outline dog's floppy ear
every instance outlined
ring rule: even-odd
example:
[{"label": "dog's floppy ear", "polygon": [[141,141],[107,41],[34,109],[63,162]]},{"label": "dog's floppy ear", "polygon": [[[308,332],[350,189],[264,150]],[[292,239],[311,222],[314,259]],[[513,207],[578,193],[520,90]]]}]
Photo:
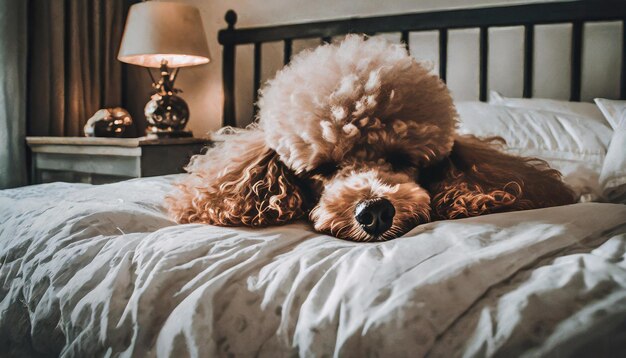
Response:
[{"label": "dog's floppy ear", "polygon": [[306,212],[303,191],[294,173],[282,163],[275,152],[266,146],[263,133],[260,129],[252,129],[224,136],[224,141],[203,155],[195,156],[186,168],[190,175],[177,184],[178,190],[166,198],[170,215],[179,223],[199,222],[225,226],[263,226],[281,224],[303,216]]},{"label": "dog's floppy ear", "polygon": [[479,139],[472,136],[457,136],[453,149],[448,158],[433,168],[425,169],[427,178],[424,186],[430,191],[434,219],[452,219],[505,211],[512,211],[571,204],[575,202],[573,192],[562,182],[560,172],[549,167],[546,162],[535,158],[526,158],[505,154],[497,149],[496,142],[502,140],[497,138]]}]

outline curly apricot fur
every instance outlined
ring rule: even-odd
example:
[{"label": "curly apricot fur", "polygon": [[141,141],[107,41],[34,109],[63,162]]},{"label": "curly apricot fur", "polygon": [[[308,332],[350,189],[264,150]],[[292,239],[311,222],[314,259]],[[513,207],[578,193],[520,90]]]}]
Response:
[{"label": "curly apricot fur", "polygon": [[[457,115],[448,89],[438,77],[411,57],[403,46],[391,44],[381,39],[350,35],[340,44],[326,45],[298,55],[261,89],[259,101],[259,123],[248,129],[214,137],[220,143],[203,155],[195,156],[187,168],[190,174],[177,185],[178,190],[167,198],[170,215],[180,223],[199,222],[220,225],[264,226],[282,224],[308,215],[316,230],[349,240],[364,241],[392,239],[423,223],[433,220],[462,218],[498,212],[538,208],[574,203],[574,193],[560,181],[560,174],[538,159],[517,157],[500,152],[493,139],[482,140],[474,137],[459,137],[455,135]],[[385,198],[395,207],[395,215],[390,229],[377,235],[369,235],[355,219],[355,209],[362,200]]]}]

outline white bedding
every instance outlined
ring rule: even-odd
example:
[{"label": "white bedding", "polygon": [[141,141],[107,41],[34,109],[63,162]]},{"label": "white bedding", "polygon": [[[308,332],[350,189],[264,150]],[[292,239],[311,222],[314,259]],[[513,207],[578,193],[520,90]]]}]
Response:
[{"label": "white bedding", "polygon": [[58,183],[0,191],[0,351],[14,355],[59,354],[70,356],[311,356],[519,356],[567,356],[587,353],[621,355],[626,352],[626,205],[591,203],[425,224],[394,241],[379,243],[351,243],[313,232],[306,223],[263,229],[224,228],[201,225],[175,225],[163,213],[162,200],[176,175],[97,186]]}]

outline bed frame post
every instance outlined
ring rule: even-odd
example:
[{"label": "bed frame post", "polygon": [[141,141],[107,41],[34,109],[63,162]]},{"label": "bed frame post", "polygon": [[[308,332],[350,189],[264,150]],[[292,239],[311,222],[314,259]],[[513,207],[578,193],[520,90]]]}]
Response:
[{"label": "bed frame post", "polygon": [[479,44],[479,59],[480,63],[479,78],[479,100],[483,102],[487,102],[488,78],[488,56],[489,52],[488,45],[488,34],[489,28],[485,26],[480,27]]},{"label": "bed frame post", "polygon": [[526,24],[524,31],[524,59],[523,82],[523,98],[531,98],[533,91],[533,83],[534,39],[534,24]]},{"label": "bed frame post", "polygon": [[254,42],[254,56],[253,89],[254,93],[253,94],[253,100],[254,106],[253,119],[256,118],[256,114],[258,113],[258,98],[261,80],[261,68],[262,46],[262,42]]},{"label": "bed frame post", "polygon": [[581,21],[573,22],[572,30],[571,61],[571,78],[570,101],[580,101],[581,97],[581,83],[582,61],[583,31],[583,24]]},{"label": "bed frame post", "polygon": [[626,100],[626,18],[622,20],[622,36],[621,40],[622,44],[621,72],[620,81],[620,100]]},{"label": "bed frame post", "polygon": [[447,29],[440,29],[439,32],[439,75],[443,82],[446,82],[447,73],[447,54],[448,40],[447,42],[448,33]]},{"label": "bed frame post", "polygon": [[292,40],[290,39],[285,39],[284,42],[283,62],[284,65],[287,65],[290,61],[292,53]]},{"label": "bed frame post", "polygon": [[[223,126],[236,126],[235,111],[235,96],[234,85],[235,81],[234,77],[235,73],[235,44],[233,43],[227,42],[223,44],[223,61],[222,66],[223,88],[224,95],[223,118]],[[228,25],[226,32],[230,31],[234,31],[234,27],[237,20],[237,15],[235,11],[229,10],[224,17]]]},{"label": "bed frame post", "polygon": [[411,54],[410,53],[409,40],[409,31],[402,31],[401,34],[401,43],[404,44],[407,51],[407,53]]}]

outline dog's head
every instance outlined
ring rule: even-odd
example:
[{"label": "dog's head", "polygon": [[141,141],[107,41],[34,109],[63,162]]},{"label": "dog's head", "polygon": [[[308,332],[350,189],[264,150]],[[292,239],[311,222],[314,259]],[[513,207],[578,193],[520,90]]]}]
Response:
[{"label": "dog's head", "polygon": [[[262,138],[264,149],[245,155],[255,159],[255,165],[239,164],[235,161],[221,164],[227,167],[207,195],[215,197],[210,206],[213,212],[237,210],[239,215],[263,218],[268,214],[280,217],[279,213],[298,211],[296,215],[284,216],[290,219],[308,214],[316,229],[344,239],[367,241],[395,238],[429,217],[429,194],[417,184],[419,169],[448,155],[453,145],[456,114],[448,90],[441,80],[409,56],[404,46],[391,44],[381,39],[348,36],[342,43],[324,46],[298,55],[260,91],[258,128],[254,129],[257,143]],[[228,188],[271,188],[258,195],[236,195],[246,198],[248,211],[243,214],[237,205],[228,200]],[[267,157],[275,171],[259,170],[259,158]],[[229,185],[225,179],[229,173],[235,173],[231,181],[248,181],[243,185]],[[285,222],[274,220],[256,220],[265,224]],[[227,197],[228,206],[223,205],[220,196]],[[240,224],[244,220],[234,220],[232,224]]]},{"label": "dog's head", "polygon": [[328,232],[338,237],[361,241],[393,238],[429,218],[429,196],[417,183],[418,169],[447,155],[452,148],[456,113],[448,90],[439,78],[431,73],[408,54],[404,46],[391,44],[381,39],[373,38],[368,39],[352,35],[339,44],[323,46],[294,58],[291,64],[280,72],[261,91],[259,116],[268,146],[276,152],[282,162],[299,177],[309,179],[319,198],[309,216],[317,230]]}]

